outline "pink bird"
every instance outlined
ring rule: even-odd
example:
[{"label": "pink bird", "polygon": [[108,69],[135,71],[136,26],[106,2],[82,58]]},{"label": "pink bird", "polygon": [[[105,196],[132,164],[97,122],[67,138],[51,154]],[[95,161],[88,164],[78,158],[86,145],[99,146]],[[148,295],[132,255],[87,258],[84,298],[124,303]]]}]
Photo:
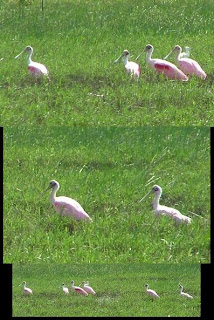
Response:
[{"label": "pink bird", "polygon": [[145,48],[143,52],[135,59],[138,60],[141,55],[145,52],[147,52],[146,60],[150,68],[155,70],[159,73],[163,74],[164,76],[169,78],[171,79],[175,79],[184,81],[188,81],[188,77],[179,69],[172,63],[171,62],[160,59],[152,59],[151,57],[154,49],[152,45],[148,44]]},{"label": "pink bird", "polygon": [[199,64],[195,60],[188,58],[181,58],[182,48],[178,45],[176,45],[172,50],[166,57],[167,59],[174,51],[176,54],[176,61],[178,64],[180,69],[186,74],[191,75],[189,76],[195,75],[200,78],[204,80],[205,80],[207,75],[206,74]]},{"label": "pink bird", "polygon": [[25,52],[27,52],[28,56],[27,59],[28,69],[29,73],[35,77],[45,76],[49,79],[48,75],[48,71],[46,67],[42,64],[32,61],[33,49],[31,46],[27,46],[22,52],[15,57],[15,59],[19,58],[19,56]]},{"label": "pink bird", "polygon": [[53,189],[50,196],[50,200],[53,205],[58,213],[61,215],[66,215],[74,217],[77,220],[83,220],[92,221],[92,220],[79,203],[75,200],[64,196],[56,197],[56,193],[60,187],[59,183],[57,181],[53,180],[52,180],[49,185],[46,191],[49,189]]},{"label": "pink bird", "polygon": [[82,282],[84,290],[88,293],[92,294],[93,295],[97,294],[96,293],[93,288],[89,286],[89,282],[87,281],[88,282],[84,281]]},{"label": "pink bird", "polygon": [[152,297],[153,298],[160,298],[158,294],[153,290],[149,289],[149,285],[147,284],[145,285],[146,291],[146,293]]},{"label": "pink bird", "polygon": [[141,71],[139,64],[136,63],[128,60],[130,54],[128,50],[124,50],[122,54],[114,61],[115,65],[117,63],[124,57],[124,62],[125,70],[133,76],[137,77],[139,78]]},{"label": "pink bird", "polygon": [[71,287],[75,292],[85,296],[88,296],[88,293],[82,288],[74,285],[75,283],[73,279],[71,282]]}]

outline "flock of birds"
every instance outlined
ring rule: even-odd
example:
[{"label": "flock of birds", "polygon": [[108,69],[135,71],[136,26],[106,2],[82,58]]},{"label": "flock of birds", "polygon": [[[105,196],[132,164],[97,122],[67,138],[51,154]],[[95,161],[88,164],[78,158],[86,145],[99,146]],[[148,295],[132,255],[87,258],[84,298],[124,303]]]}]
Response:
[{"label": "flock of birds", "polygon": [[[71,283],[71,287],[72,291],[84,296],[88,296],[89,294],[96,295],[96,293],[92,287],[90,286],[88,281],[84,281],[78,286],[73,285],[75,284],[74,280],[72,280]],[[156,292],[155,290],[149,289],[149,285],[147,283],[145,286],[146,293],[153,299],[160,298],[160,297]],[[32,295],[33,293],[32,289],[28,288],[26,285],[26,281],[24,281],[18,286],[24,285],[24,294],[27,295]],[[183,292],[183,286],[181,285],[179,285],[179,289],[180,295],[189,299],[193,299],[193,298],[190,294]],[[63,283],[61,286],[62,289],[65,295],[69,295],[69,288]],[[83,285],[83,288],[80,286]]]},{"label": "flock of birds", "polygon": [[[52,205],[54,206],[56,211],[61,215],[67,215],[72,217],[77,220],[84,220],[92,222],[93,221],[88,214],[77,201],[73,199],[68,197],[62,196],[57,197],[56,194],[60,187],[59,183],[55,180],[51,180],[46,190],[52,189],[50,196],[50,200]],[[152,191],[155,195],[153,202],[153,207],[156,217],[164,215],[169,217],[177,223],[182,223],[191,224],[192,219],[186,216],[181,213],[176,209],[169,207],[161,205],[159,203],[160,198],[162,194],[162,188],[155,184],[152,188],[139,202],[142,202]]]},{"label": "flock of birds", "polygon": [[[167,78],[175,80],[175,79],[183,81],[188,81],[188,76],[195,76],[205,80],[207,75],[206,74],[197,61],[189,58],[190,52],[190,48],[186,46],[186,52],[182,52],[182,48],[177,44],[168,55],[163,59],[157,59],[152,58],[153,50],[154,52],[154,48],[151,44],[147,44],[143,52],[140,53],[136,59],[137,61],[144,52],[148,53],[146,54],[146,60],[150,68],[154,70],[160,74],[162,74]],[[141,69],[139,64],[135,62],[129,60],[130,54],[128,50],[124,50],[120,57],[113,62],[118,63],[123,56],[124,62],[125,70],[133,76],[139,78],[141,73]],[[166,61],[172,53],[175,53],[175,60],[178,66],[168,61]]]},{"label": "flock of birds", "polygon": [[[186,46],[186,51],[182,53],[182,48],[177,44],[168,55],[163,59],[157,59],[152,58],[154,48],[151,44],[147,44],[143,52],[142,51],[136,59],[137,61],[144,52],[147,52],[146,60],[150,68],[170,79],[175,79],[183,81],[188,81],[188,77],[194,75],[204,80],[205,80],[207,76],[205,72],[201,67],[198,62],[190,58],[190,48]],[[28,46],[15,57],[16,59],[20,57],[23,53],[27,53],[27,58],[28,70],[30,74],[36,77],[45,76],[49,79],[49,73],[47,68],[43,64],[32,61],[33,49],[31,46]],[[129,60],[130,54],[128,50],[124,50],[122,54],[113,62],[117,63],[123,58],[125,70],[133,76],[139,78],[141,73],[141,69],[139,64],[135,62]],[[175,53],[175,59],[177,66],[169,61],[166,61],[172,53]]]}]

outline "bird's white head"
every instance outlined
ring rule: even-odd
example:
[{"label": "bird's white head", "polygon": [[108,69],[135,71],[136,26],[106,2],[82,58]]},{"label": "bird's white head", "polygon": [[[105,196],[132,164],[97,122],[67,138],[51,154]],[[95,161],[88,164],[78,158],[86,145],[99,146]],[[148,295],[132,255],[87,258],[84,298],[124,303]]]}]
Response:
[{"label": "bird's white head", "polygon": [[152,188],[152,192],[156,193],[157,194],[161,194],[162,192],[162,188],[160,186],[156,185],[155,184]]},{"label": "bird's white head", "polygon": [[136,59],[137,61],[139,59],[144,52],[149,52],[150,53],[151,52],[152,53],[154,48],[153,47],[151,44],[147,44],[144,50],[140,53]]},{"label": "bird's white head", "polygon": [[32,55],[33,53],[33,48],[30,46],[26,46],[26,48],[19,54],[14,58],[16,59],[20,57],[20,55],[21,55],[26,52],[29,54],[27,55]]},{"label": "bird's white head", "polygon": [[73,279],[71,282],[71,285],[74,285],[75,283]]},{"label": "bird's white head", "polygon": [[58,190],[60,186],[58,182],[55,180],[51,180],[48,187],[47,187],[46,191],[50,189],[54,189]]},{"label": "bird's white head", "polygon": [[144,52],[149,52],[153,51],[154,48],[153,47],[151,44],[147,44],[144,50]]},{"label": "bird's white head", "polygon": [[149,287],[149,285],[147,284],[145,284],[145,288],[148,289]]},{"label": "bird's white head", "polygon": [[173,48],[172,52],[177,52],[181,53],[182,52],[182,48],[178,45],[177,45]]},{"label": "bird's white head", "polygon": [[119,62],[120,61],[122,57],[126,57],[130,55],[129,51],[126,49],[125,49],[121,55],[114,61],[115,64]]}]

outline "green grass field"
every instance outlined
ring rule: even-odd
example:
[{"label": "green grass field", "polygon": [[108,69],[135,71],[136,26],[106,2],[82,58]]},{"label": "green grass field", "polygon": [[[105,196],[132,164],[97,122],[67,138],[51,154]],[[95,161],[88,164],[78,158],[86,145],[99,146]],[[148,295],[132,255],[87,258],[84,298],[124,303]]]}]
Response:
[{"label": "green grass field", "polygon": [[[61,316],[65,317],[88,316],[131,316],[148,317],[146,316],[173,317],[177,316],[184,317],[195,316],[200,317],[200,264],[136,264],[132,263],[128,264],[71,264],[39,264],[25,265],[13,264],[13,316],[24,317],[38,316],[41,317],[46,316],[53,317]],[[75,284],[79,285],[82,281],[87,279],[98,294],[86,297],[70,292],[70,296],[65,296],[60,286],[64,281],[70,289],[70,281],[75,279]],[[147,283],[159,294],[160,299],[153,301],[145,292],[145,284]],[[18,285],[25,280],[28,286],[33,290],[33,296],[25,296],[23,293],[23,288]],[[184,287],[184,291],[192,295],[194,299],[190,300],[180,296],[178,286],[180,282]]]},{"label": "green grass field", "polygon": [[[19,125],[47,125],[51,126],[80,125],[130,126],[143,125],[201,125],[212,126],[214,117],[213,83],[214,75],[213,63],[214,53],[213,20],[214,2],[210,0],[158,0],[133,1],[125,0],[110,0],[106,1],[96,0],[81,1],[75,0],[65,1],[44,0],[44,10],[41,12],[41,1],[2,0],[0,6],[1,46],[0,57],[4,58],[0,63],[0,97],[1,103],[0,122],[2,126]],[[114,61],[125,48],[130,51],[133,61],[144,48],[147,43],[151,43],[155,48],[154,57],[162,58],[177,44],[191,47],[191,57],[200,63],[207,74],[206,82],[193,77],[188,83],[168,81],[158,77],[146,64],[144,55],[140,61],[142,75],[139,81],[131,81],[130,77],[125,73],[123,64],[114,65]],[[36,82],[28,75],[26,57],[22,56],[18,61],[13,58],[24,49],[27,44],[34,48],[34,60],[44,64],[49,68],[51,82],[44,81]],[[104,99],[95,95],[104,95]]]},{"label": "green grass field", "polygon": [[[4,127],[4,263],[60,262],[65,263],[114,263],[135,262],[164,263],[206,263],[210,261],[210,148],[209,127],[146,127],[142,128],[68,127],[43,128],[27,126],[23,128]],[[50,203],[49,192],[44,192],[52,179],[56,180],[62,185],[57,195],[65,195],[77,199],[93,220],[93,223],[78,222],[67,216],[60,217]],[[154,217],[151,205],[154,196],[148,196],[142,204],[138,202],[151,188],[154,184],[159,184],[164,189],[160,203],[176,208],[193,219],[192,224],[176,226],[170,218],[162,217],[153,223]],[[192,215],[191,211],[199,216]]]}]

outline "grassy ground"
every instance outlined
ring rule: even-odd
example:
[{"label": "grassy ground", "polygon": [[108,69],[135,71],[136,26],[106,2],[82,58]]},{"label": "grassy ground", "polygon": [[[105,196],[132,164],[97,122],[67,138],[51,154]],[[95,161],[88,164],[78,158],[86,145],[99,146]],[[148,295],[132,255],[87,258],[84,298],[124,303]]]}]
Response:
[{"label": "grassy ground", "polygon": [[[11,125],[74,125],[134,126],[139,125],[213,125],[213,81],[214,77],[213,68],[213,18],[214,2],[199,0],[179,0],[145,1],[113,0],[63,1],[45,0],[43,13],[41,9],[41,1],[14,1],[2,1],[0,6],[1,46],[0,58],[4,58],[0,63],[0,97],[1,103],[0,122],[2,126]],[[125,74],[123,65],[114,65],[114,61],[124,49],[130,50],[133,60],[142,51],[147,43],[151,43],[155,48],[154,57],[163,58],[175,44],[192,47],[191,57],[199,62],[207,74],[207,81],[193,78],[186,84],[175,81],[166,81],[159,77],[146,65],[144,55],[140,61],[142,75],[139,82],[131,81],[129,76]],[[26,57],[22,56],[18,61],[13,58],[27,45],[35,47],[34,60],[43,63],[48,67],[52,81],[35,82],[27,73]],[[32,3],[25,6],[20,3]],[[104,99],[95,95],[104,95]]]},{"label": "grassy ground", "polygon": [[[142,317],[151,316],[157,316],[161,317],[170,316],[177,316],[184,317],[195,316],[200,317],[200,264],[132,264],[103,264],[77,265],[72,263],[70,264],[51,264],[13,265],[13,316],[25,317],[36,316],[67,316],[71,317],[76,316],[138,316]],[[65,296],[59,287],[64,281],[70,288],[70,281],[75,279],[75,284],[79,285],[82,281],[87,279],[97,292],[96,296],[83,297],[71,292],[69,296]],[[147,282],[159,295],[161,298],[153,302],[145,292],[145,285]],[[193,300],[188,300],[180,296],[178,287],[179,283],[183,284],[185,291],[194,296]],[[19,285],[23,280],[27,281],[27,286],[33,290],[33,295],[28,297],[23,294],[23,290]]]},{"label": "grassy ground", "polygon": [[[209,127],[188,127],[178,128],[174,127],[114,128],[84,128],[66,127],[42,128],[25,126],[25,128],[4,127],[4,262],[11,263],[23,262],[27,263],[42,262],[91,263],[118,262],[172,262],[210,262],[210,230],[209,226],[210,208],[210,192]],[[61,187],[57,195],[65,195],[78,200],[93,219],[93,223],[75,222],[69,217],[60,217],[49,202],[49,192],[44,192],[51,179],[59,180]],[[163,189],[161,203],[176,208],[193,219],[193,224],[176,226],[169,218],[163,217],[152,224],[154,219],[151,205],[152,195],[139,204],[139,200],[151,189],[153,184],[159,184]],[[191,215],[192,211],[201,217]]]}]

